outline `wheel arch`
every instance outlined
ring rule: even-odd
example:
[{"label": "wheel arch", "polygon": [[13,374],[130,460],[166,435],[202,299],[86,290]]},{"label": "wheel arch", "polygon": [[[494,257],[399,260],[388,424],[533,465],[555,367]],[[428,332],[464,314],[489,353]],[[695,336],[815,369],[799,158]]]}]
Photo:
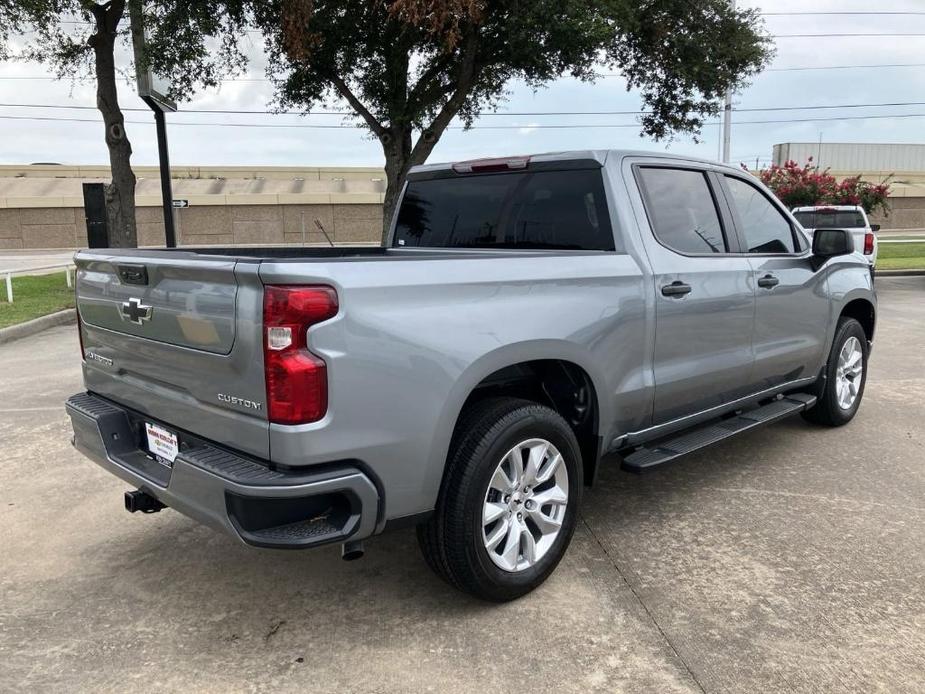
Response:
[{"label": "wheel arch", "polygon": [[866,336],[869,344],[873,341],[876,322],[876,308],[872,302],[868,299],[863,297],[857,297],[847,302],[843,307],[839,315],[839,321],[843,318],[848,317],[853,318],[859,322],[864,330]]},{"label": "wheel arch", "polygon": [[432,481],[435,499],[445,472],[446,460],[456,427],[465,408],[483,398],[501,395],[520,397],[549,406],[563,416],[575,432],[581,451],[586,485],[594,481],[601,452],[601,424],[611,414],[603,398],[603,377],[594,366],[591,357],[574,343],[555,341],[542,341],[530,343],[508,345],[483,356],[468,367],[454,385],[440,416],[431,459],[439,473]]}]

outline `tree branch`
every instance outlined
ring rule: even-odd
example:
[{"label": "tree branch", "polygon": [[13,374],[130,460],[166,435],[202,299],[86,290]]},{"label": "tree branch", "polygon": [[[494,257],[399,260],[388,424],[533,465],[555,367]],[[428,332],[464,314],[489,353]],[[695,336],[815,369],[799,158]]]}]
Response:
[{"label": "tree branch", "polygon": [[410,160],[411,165],[423,163],[432,151],[443,132],[462,107],[470,93],[478,71],[478,65],[476,60],[478,53],[478,34],[477,29],[471,28],[465,37],[461,51],[461,63],[455,80],[456,90],[443,106],[440,111],[428,127],[422,133],[412,150]]},{"label": "tree branch", "polygon": [[328,78],[335,87],[342,97],[346,99],[350,105],[364,120],[370,129],[380,138],[388,131],[359,100],[352,92],[343,79],[336,75],[329,75]]},{"label": "tree branch", "polygon": [[447,67],[450,62],[451,54],[445,53],[436,57],[432,63],[423,71],[409,93],[408,99],[409,111],[413,113],[423,106],[426,100],[426,95],[436,91],[442,91],[445,87],[438,82],[431,84]]}]

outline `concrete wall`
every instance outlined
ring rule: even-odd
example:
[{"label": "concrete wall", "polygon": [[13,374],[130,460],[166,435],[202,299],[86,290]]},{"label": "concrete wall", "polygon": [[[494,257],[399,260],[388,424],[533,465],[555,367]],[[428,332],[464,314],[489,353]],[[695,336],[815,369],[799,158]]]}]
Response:
[{"label": "concrete wall", "polygon": [[[318,218],[331,238],[338,242],[377,243],[381,235],[381,213],[385,187],[383,170],[373,167],[171,167],[173,198],[189,201],[189,207],[176,209],[178,240],[182,245],[223,244],[301,244],[303,212],[306,243],[327,243],[313,221]],[[87,243],[82,186],[83,182],[104,182],[109,178],[107,166],[0,165],[0,248],[76,248]],[[138,179],[135,197],[140,245],[164,245],[164,233],[158,168],[135,166]]]},{"label": "concrete wall", "polygon": [[[306,243],[327,243],[313,221],[318,219],[334,242],[378,243],[381,235],[381,204],[347,204],[209,205],[188,207],[176,211],[178,242],[183,245],[271,244],[298,244],[302,242],[301,219],[304,214]],[[0,208],[0,249],[77,248],[86,246],[87,240],[84,212],[82,208],[36,208]],[[164,244],[164,227],[161,207],[137,207],[139,245],[155,246]]]},{"label": "concrete wall", "polygon": [[[72,208],[0,208],[0,249],[45,248],[71,248],[86,244],[86,231],[83,210]],[[79,235],[82,230],[82,242]]]},{"label": "concrete wall", "polygon": [[925,229],[925,197],[890,197],[891,210],[888,216],[878,215],[871,215],[871,223],[880,224],[883,230],[921,229]]}]

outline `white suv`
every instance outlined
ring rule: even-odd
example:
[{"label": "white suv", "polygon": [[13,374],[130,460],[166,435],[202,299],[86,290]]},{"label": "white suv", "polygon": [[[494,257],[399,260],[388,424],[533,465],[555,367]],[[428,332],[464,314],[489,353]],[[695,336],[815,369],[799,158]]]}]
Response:
[{"label": "white suv", "polygon": [[843,229],[851,231],[855,249],[863,252],[873,267],[875,264],[877,253],[877,242],[875,233],[880,229],[880,225],[871,225],[862,206],[842,205],[835,206],[827,205],[825,206],[806,206],[793,208],[792,212],[797,220],[811,236],[816,229]]}]

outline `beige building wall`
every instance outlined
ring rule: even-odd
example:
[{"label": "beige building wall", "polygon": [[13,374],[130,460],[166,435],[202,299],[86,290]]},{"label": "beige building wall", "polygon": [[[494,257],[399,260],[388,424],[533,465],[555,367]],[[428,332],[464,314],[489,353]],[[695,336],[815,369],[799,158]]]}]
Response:
[{"label": "beige building wall", "polygon": [[[186,245],[278,244],[327,243],[314,221],[319,220],[332,240],[339,243],[379,243],[385,178],[381,169],[360,167],[172,167],[173,198],[188,200],[189,207],[174,210],[179,244]],[[0,166],[0,249],[77,248],[87,244],[82,188],[83,182],[106,182],[108,168],[46,165]],[[136,212],[140,245],[161,246],[165,241],[158,168],[137,166]]]},{"label": "beige building wall", "polygon": [[[314,223],[319,220],[333,241],[339,243],[378,243],[381,235],[382,204],[345,204],[212,205],[177,209],[175,216],[179,245],[285,244],[289,245],[327,243],[325,238]],[[80,248],[87,245],[87,233],[83,208],[0,208],[0,249]],[[162,246],[165,241],[162,209],[158,207],[137,207],[139,246]],[[305,232],[303,240],[302,225],[303,217]]]},{"label": "beige building wall", "polygon": [[891,210],[888,216],[880,214],[871,215],[871,223],[881,225],[882,230],[925,229],[925,197],[890,197]]}]

